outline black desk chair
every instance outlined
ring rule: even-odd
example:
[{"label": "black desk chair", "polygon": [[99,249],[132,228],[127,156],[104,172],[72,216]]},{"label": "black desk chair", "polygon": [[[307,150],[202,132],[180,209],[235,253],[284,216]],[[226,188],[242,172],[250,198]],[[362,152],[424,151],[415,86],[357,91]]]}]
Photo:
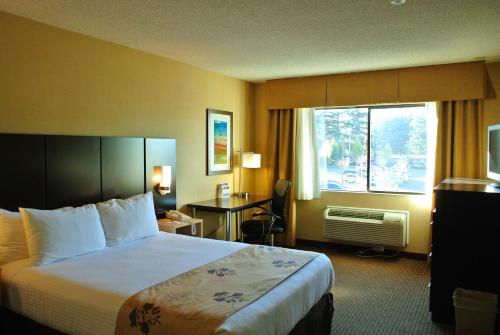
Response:
[{"label": "black desk chair", "polygon": [[[264,243],[268,242],[266,238],[270,236],[271,245],[274,245],[274,234],[281,234],[286,232],[286,220],[285,209],[287,194],[291,186],[291,182],[287,180],[278,180],[275,186],[272,199],[271,208],[271,213],[264,208],[259,206],[263,211],[261,212],[252,213],[252,219],[241,222],[241,231],[242,235],[241,240],[243,243],[245,235],[265,237]],[[259,219],[253,219],[257,217],[262,217]]]}]

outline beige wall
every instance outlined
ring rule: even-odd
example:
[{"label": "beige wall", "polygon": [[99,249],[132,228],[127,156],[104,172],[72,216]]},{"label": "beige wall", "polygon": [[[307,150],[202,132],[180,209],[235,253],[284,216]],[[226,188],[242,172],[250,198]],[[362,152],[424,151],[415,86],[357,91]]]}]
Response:
[{"label": "beige wall", "polygon": [[177,138],[177,203],[180,208],[187,203],[214,197],[216,183],[224,182],[237,183],[237,175],[206,176],[206,107],[234,112],[234,148],[247,147],[250,142],[249,127],[253,102],[253,84],[204,70],[185,64],[60,29],[0,12],[0,133],[25,133],[154,137]]}]

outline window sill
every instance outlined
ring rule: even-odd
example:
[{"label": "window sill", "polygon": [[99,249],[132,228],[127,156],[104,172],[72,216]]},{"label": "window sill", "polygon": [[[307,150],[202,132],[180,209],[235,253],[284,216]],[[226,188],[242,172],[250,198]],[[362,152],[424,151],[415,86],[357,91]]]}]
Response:
[{"label": "window sill", "polygon": [[364,191],[342,190],[320,190],[321,193],[325,192],[330,193],[340,193],[359,194],[374,195],[405,196],[426,196],[432,193],[432,191],[426,192],[427,193],[407,192],[393,192],[371,191]]}]

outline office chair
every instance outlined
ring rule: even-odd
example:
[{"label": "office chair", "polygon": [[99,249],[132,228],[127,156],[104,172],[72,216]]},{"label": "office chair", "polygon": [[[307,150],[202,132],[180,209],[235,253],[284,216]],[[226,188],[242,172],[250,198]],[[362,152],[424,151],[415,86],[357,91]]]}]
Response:
[{"label": "office chair", "polygon": [[252,213],[252,219],[241,222],[241,231],[242,235],[241,239],[242,243],[245,235],[258,236],[265,237],[264,243],[268,242],[266,238],[270,236],[271,245],[274,245],[274,234],[281,234],[286,232],[286,220],[285,209],[287,194],[291,186],[291,182],[287,180],[278,180],[274,188],[271,206],[271,212],[261,206],[255,207],[261,209],[264,211]]}]

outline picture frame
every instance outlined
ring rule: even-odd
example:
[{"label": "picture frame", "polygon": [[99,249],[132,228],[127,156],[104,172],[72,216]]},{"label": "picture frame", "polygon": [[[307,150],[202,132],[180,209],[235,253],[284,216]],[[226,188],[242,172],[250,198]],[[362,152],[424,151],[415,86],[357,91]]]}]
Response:
[{"label": "picture frame", "polygon": [[207,139],[207,146],[206,151],[207,161],[206,174],[211,175],[226,174],[232,172],[233,135],[233,113],[231,112],[212,109],[207,109],[206,123]]}]

